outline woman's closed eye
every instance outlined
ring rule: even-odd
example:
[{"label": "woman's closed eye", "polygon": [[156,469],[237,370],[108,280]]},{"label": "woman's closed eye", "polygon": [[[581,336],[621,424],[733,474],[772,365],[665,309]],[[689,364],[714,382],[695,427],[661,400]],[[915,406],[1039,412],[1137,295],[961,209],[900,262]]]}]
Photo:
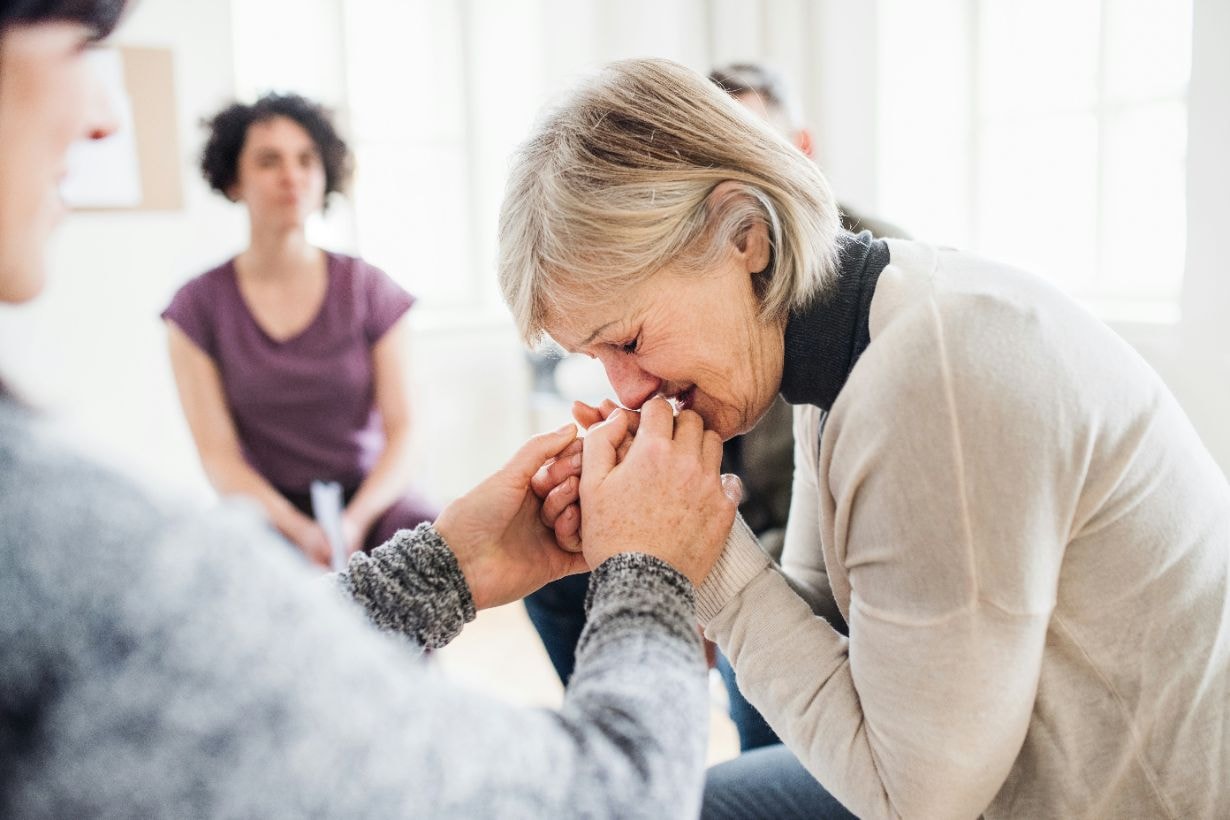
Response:
[{"label": "woman's closed eye", "polygon": [[626,354],[635,354],[639,347],[640,339],[639,335],[630,340],[619,345],[620,351]]}]

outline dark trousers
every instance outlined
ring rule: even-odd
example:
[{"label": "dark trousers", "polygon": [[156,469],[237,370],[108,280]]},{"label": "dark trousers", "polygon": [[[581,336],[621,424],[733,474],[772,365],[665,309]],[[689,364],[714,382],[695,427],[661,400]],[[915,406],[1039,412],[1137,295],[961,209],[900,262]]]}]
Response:
[{"label": "dark trousers", "polygon": [[[525,598],[526,610],[562,683],[566,686],[574,670],[576,647],[585,624],[584,603],[588,587],[589,574],[566,577],[547,585]],[[717,667],[726,686],[730,705],[729,713],[740,738],[740,747],[743,751],[777,743],[778,739],[761,716],[739,691],[734,669],[719,651],[717,659]]]}]

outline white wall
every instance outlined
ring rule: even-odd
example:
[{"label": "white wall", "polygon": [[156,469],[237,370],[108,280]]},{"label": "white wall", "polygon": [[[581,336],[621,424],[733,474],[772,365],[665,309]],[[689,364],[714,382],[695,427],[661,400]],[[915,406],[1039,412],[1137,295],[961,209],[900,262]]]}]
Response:
[{"label": "white wall", "polygon": [[33,304],[0,312],[0,372],[31,400],[58,417],[80,441],[149,482],[179,493],[197,494],[205,487],[173,392],[159,314],[177,283],[191,271],[201,270],[219,260],[227,247],[241,240],[245,229],[239,214],[208,194],[193,167],[199,144],[197,121],[202,113],[230,96],[232,83],[229,4],[188,0],[152,0],[138,3],[116,37],[115,43],[173,49],[180,154],[184,179],[184,208],[180,211],[83,213],[71,215],[54,238],[50,259],[50,284],[43,296]]},{"label": "white wall", "polygon": [[[495,221],[509,154],[545,101],[608,59],[649,54],[672,57],[701,69],[733,59],[769,60],[797,79],[804,106],[823,146],[822,163],[842,197],[874,212],[878,203],[878,136],[876,15],[884,11],[880,3],[824,0],[457,0],[465,5],[464,24],[470,29],[467,81],[475,93],[469,118],[470,199],[475,203],[470,267],[438,274],[470,277],[477,285],[472,305],[440,310],[417,308],[414,315],[417,454],[420,483],[440,500],[450,498],[500,463],[528,433],[564,420],[564,407],[532,405],[520,346],[493,289]],[[246,65],[233,69],[232,3],[185,0],[141,0],[117,37],[118,42],[174,49],[185,208],[171,213],[101,213],[72,215],[53,244],[51,287],[34,306],[0,310],[0,372],[93,447],[164,491],[210,498],[174,395],[158,313],[179,283],[241,248],[247,235],[242,212],[207,191],[194,167],[202,136],[197,121],[236,93],[253,94],[267,84]],[[1221,45],[1230,41],[1230,8],[1221,0],[1196,0],[1190,134],[1188,269],[1180,325],[1116,326],[1170,382],[1223,467],[1230,468],[1230,322],[1230,288],[1224,287],[1219,241],[1229,220],[1230,58]],[[605,390],[601,373],[581,362],[568,373],[569,389],[593,398]],[[344,112],[345,81],[317,70],[302,79]],[[321,20],[336,20],[339,0],[313,0],[287,7],[319,10]],[[299,48],[305,59],[339,67],[343,51]],[[345,249],[354,232],[344,221],[345,203],[329,244]],[[317,39],[334,36],[336,26],[320,24],[303,29]],[[287,69],[278,84],[287,87],[298,74]]]}]

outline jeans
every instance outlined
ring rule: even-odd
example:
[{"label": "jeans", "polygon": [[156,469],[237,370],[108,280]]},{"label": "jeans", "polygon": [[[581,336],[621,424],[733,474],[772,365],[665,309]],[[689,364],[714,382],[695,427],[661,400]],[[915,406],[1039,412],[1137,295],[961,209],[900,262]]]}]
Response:
[{"label": "jeans", "polygon": [[841,805],[802,765],[788,749],[779,744],[744,753],[734,759],[710,768],[707,773],[701,813],[702,820],[756,820],[760,818],[771,820],[845,820],[856,817]]},{"label": "jeans", "polygon": [[[530,619],[541,639],[553,666],[563,685],[567,685],[575,667],[575,650],[585,623],[584,603],[588,588],[589,574],[563,577],[526,597],[524,602]],[[717,657],[717,667],[726,685],[730,707],[729,712],[740,739],[740,747],[743,751],[780,742],[763,718],[739,692],[733,668],[719,650]]]}]

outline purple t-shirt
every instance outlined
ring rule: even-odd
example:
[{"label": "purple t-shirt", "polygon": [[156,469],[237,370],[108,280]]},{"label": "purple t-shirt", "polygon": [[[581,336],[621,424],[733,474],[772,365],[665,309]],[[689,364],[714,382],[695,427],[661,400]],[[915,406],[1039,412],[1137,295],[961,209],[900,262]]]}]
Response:
[{"label": "purple t-shirt", "polygon": [[328,253],[326,295],[319,313],[301,333],[284,341],[275,341],[258,325],[240,292],[233,259],[191,280],[178,291],[161,317],[173,322],[216,363],[245,457],[251,466],[279,490],[290,493],[307,493],[314,479],[335,480],[350,489],[360,484],[384,449],[383,430],[375,404],[372,347],[412,305],[415,299],[379,269],[357,258]]}]

